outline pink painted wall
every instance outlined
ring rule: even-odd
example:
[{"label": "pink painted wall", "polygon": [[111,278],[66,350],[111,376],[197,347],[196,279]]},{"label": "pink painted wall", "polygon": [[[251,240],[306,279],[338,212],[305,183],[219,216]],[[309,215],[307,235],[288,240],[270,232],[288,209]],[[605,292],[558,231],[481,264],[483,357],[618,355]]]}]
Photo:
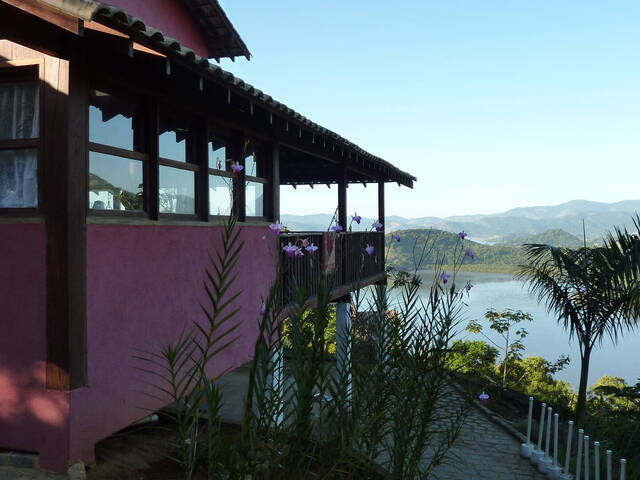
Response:
[{"label": "pink painted wall", "polygon": [[200,56],[208,57],[207,49],[201,28],[192,18],[189,11],[180,0],[108,0],[104,2],[120,8],[129,14],[138,17],[144,21],[146,25],[158,29],[164,34],[178,40],[182,45],[192,49]]},{"label": "pink painted wall", "polygon": [[0,447],[41,453],[41,462],[53,468],[63,469],[68,446],[68,425],[69,397],[67,392],[46,391],[46,321],[45,224],[0,224],[0,358]]},{"label": "pink painted wall", "polygon": [[[158,409],[163,402],[152,401],[140,392],[149,390],[142,382],[148,378],[135,368],[140,365],[133,357],[137,349],[157,351],[161,343],[175,339],[185,325],[194,320],[203,320],[200,304],[205,302],[203,284],[205,269],[208,265],[208,252],[214,253],[219,246],[220,227],[87,225],[87,323],[88,387],[71,392],[71,416],[70,459],[92,460],[94,443],[147,415],[145,408]],[[276,256],[276,239],[266,227],[242,227],[241,237],[246,244],[238,267],[239,277],[237,287],[244,290],[238,305],[242,308],[236,319],[243,321],[239,331],[240,338],[220,359],[217,370],[237,367],[251,359],[257,332],[257,321],[260,304],[275,276]]]}]

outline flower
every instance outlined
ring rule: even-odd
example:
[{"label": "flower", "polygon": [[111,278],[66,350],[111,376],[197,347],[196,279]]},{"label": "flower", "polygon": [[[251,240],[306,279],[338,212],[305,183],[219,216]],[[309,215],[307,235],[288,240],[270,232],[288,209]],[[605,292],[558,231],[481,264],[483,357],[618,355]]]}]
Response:
[{"label": "flower", "polygon": [[270,229],[275,233],[273,234],[279,235],[283,229],[287,228],[282,224],[277,221],[278,222],[269,225]]},{"label": "flower", "polygon": [[291,244],[291,242],[289,242],[288,245],[282,247],[282,250],[286,252],[288,256],[293,256],[299,248],[299,247],[296,246]]},{"label": "flower", "polygon": [[379,222],[376,222],[372,224],[372,226],[375,230],[379,232],[383,230],[383,224]]},{"label": "flower", "polygon": [[307,238],[302,240],[302,247],[306,248],[307,247],[310,245],[309,239]]},{"label": "flower", "polygon": [[442,272],[440,276],[440,280],[445,284],[448,282],[451,277],[451,275],[445,272]]},{"label": "flower", "polygon": [[392,237],[391,235],[392,240],[397,241],[395,242],[399,242],[401,241],[401,237],[400,236],[396,234],[392,234]]},{"label": "flower", "polygon": [[464,240],[468,235],[464,230],[458,233],[459,238]]},{"label": "flower", "polygon": [[473,260],[474,260],[476,256],[474,252],[470,249],[466,249],[465,252],[465,256],[469,257]]},{"label": "flower", "polygon": [[310,253],[313,253],[317,251],[319,247],[317,246],[313,243],[309,244],[311,245],[306,246],[305,250]]},{"label": "flower", "polygon": [[367,244],[366,248],[365,249],[366,253],[370,256],[374,254],[375,250],[374,246]]},{"label": "flower", "polygon": [[263,301],[260,306],[260,310],[259,311],[261,315],[264,315],[266,312],[266,305],[264,301]]},{"label": "flower", "polygon": [[361,223],[362,217],[356,214],[353,215],[352,220],[359,224]]},{"label": "flower", "polygon": [[488,394],[483,391],[478,397],[478,399],[482,402],[486,402],[490,397]]},{"label": "flower", "polygon": [[304,252],[303,252],[302,248],[296,247],[296,249],[294,253],[295,256],[304,256]]},{"label": "flower", "polygon": [[334,231],[335,233],[339,233],[343,231],[345,229],[339,225],[335,225],[330,227],[330,230]]},{"label": "flower", "polygon": [[468,281],[465,287],[466,291],[468,292],[475,286],[469,281]]},{"label": "flower", "polygon": [[230,166],[232,171],[235,173],[237,173],[241,172],[244,168],[245,167],[237,162],[232,162]]}]

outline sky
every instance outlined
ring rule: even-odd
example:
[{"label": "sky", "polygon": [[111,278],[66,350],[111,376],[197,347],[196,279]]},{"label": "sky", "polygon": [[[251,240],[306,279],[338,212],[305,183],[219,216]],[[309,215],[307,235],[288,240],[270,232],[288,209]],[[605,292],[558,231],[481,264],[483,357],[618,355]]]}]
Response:
[{"label": "sky", "polygon": [[[386,214],[408,217],[443,216],[502,212],[513,207],[557,204],[574,199],[608,202],[640,198],[640,28],[640,1],[548,0],[406,0],[394,2],[378,0],[223,0],[222,5],[252,52],[252,59],[222,60],[221,66],[285,104],[418,178],[414,189],[387,186]],[[283,186],[281,211],[294,214],[331,213],[338,202],[336,189]],[[362,215],[377,216],[375,187],[351,186],[348,195],[348,210]]]}]

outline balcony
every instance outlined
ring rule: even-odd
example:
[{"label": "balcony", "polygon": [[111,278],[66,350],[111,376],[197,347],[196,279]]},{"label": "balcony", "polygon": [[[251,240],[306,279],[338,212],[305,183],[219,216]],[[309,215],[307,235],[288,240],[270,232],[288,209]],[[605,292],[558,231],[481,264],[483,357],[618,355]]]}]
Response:
[{"label": "balcony", "polygon": [[[296,286],[305,286],[310,300],[316,296],[320,277],[324,272],[334,272],[334,279],[332,298],[341,297],[360,287],[377,283],[385,278],[384,251],[384,232],[357,232],[338,234],[331,232],[295,232],[281,235],[280,264],[282,276],[282,293],[284,306],[289,305],[295,301]],[[317,246],[318,250],[312,254],[303,250],[304,256],[289,255],[281,248],[290,244],[301,245],[304,240]],[[375,249],[370,256],[365,250],[368,244]]]}]

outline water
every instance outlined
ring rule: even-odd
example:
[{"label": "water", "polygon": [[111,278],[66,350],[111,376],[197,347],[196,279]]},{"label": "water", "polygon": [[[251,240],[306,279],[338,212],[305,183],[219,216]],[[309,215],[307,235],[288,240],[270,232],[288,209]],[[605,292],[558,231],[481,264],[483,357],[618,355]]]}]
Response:
[{"label": "water", "polygon": [[[575,339],[570,342],[568,333],[559,325],[553,316],[547,313],[545,307],[530,296],[522,283],[509,274],[470,272],[459,272],[455,284],[464,285],[469,280],[474,286],[466,299],[468,306],[464,311],[464,323],[459,327],[462,331],[457,337],[478,340],[484,340],[481,334],[474,334],[464,331],[464,325],[471,319],[480,319],[484,327],[483,331],[497,342],[500,337],[488,328],[488,323],[483,316],[487,309],[492,308],[499,311],[506,308],[525,311],[533,314],[533,321],[521,323],[529,333],[524,340],[525,356],[540,356],[548,360],[554,361],[562,354],[568,355],[572,361],[565,369],[557,373],[554,377],[570,382],[576,390],[579,382],[580,358],[578,343]],[[592,352],[588,385],[594,384],[603,374],[622,377],[629,383],[636,383],[640,375],[640,331],[636,330],[625,333],[615,346],[608,338]],[[433,273],[428,271],[423,273],[426,285],[430,283]]]}]

